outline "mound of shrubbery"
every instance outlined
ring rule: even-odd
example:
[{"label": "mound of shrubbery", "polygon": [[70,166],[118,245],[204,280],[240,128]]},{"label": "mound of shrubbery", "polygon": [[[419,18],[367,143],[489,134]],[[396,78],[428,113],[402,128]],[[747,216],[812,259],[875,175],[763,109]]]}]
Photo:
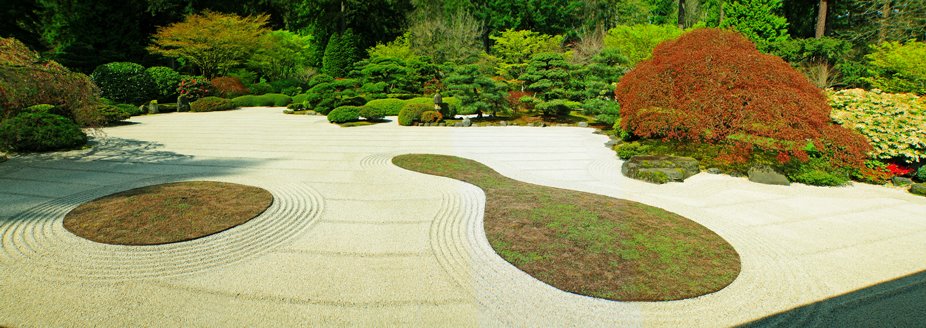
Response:
[{"label": "mound of shrubbery", "polygon": [[352,106],[342,106],[332,110],[332,111],[328,113],[327,118],[331,123],[343,123],[357,121],[359,120],[362,107]]},{"label": "mound of shrubbery", "polygon": [[366,103],[364,107],[380,109],[383,112],[385,116],[393,116],[398,115],[402,108],[405,104],[405,100],[390,98],[384,99],[378,99],[372,100]]},{"label": "mound of shrubbery", "polygon": [[178,95],[177,89],[181,79],[181,75],[171,68],[162,66],[148,67],[144,72],[150,77],[154,83],[156,92],[156,99],[162,101],[174,101]]},{"label": "mound of shrubbery", "polygon": [[234,109],[238,107],[232,100],[227,99],[213,96],[208,97],[200,98],[190,104],[190,112],[201,112],[220,111]]},{"label": "mound of shrubbery", "polygon": [[861,167],[867,153],[871,148],[861,135],[831,122],[829,105],[822,91],[780,58],[760,53],[752,43],[736,32],[714,29],[698,29],[661,44],[656,48],[652,58],[644,61],[622,78],[615,91],[620,107],[622,129],[642,138],[718,146],[716,160],[733,164],[772,160],[780,167],[796,172],[808,168],[804,165],[814,158],[823,163],[814,168],[846,176],[845,170]]},{"label": "mound of shrubbery", "polygon": [[398,124],[405,126],[410,126],[417,122],[421,122],[421,117],[424,112],[433,111],[433,103],[430,105],[418,103],[406,103],[403,107],[398,116]]},{"label": "mound of shrubbery", "polygon": [[92,126],[100,124],[100,116],[97,110],[98,101],[97,96],[99,90],[87,75],[72,72],[53,61],[43,61],[37,53],[29,49],[21,42],[13,38],[0,38],[0,119],[11,118],[27,107],[40,104],[50,104],[56,107],[61,115],[76,122],[82,126]]},{"label": "mound of shrubbery", "polygon": [[87,137],[76,123],[62,116],[40,111],[28,111],[19,114],[0,123],[0,149],[20,152],[47,151],[76,148],[84,145],[87,141]]},{"label": "mound of shrubbery", "polygon": [[269,93],[271,94],[257,95],[247,95],[234,98],[231,102],[240,107],[284,107],[293,102],[293,98],[283,94],[277,94]]},{"label": "mound of shrubbery", "polygon": [[122,103],[130,103],[137,104],[146,102],[158,96],[158,87],[153,78],[148,74],[143,66],[138,64],[127,62],[113,62],[98,66],[90,76],[93,81],[101,89],[101,96]]}]

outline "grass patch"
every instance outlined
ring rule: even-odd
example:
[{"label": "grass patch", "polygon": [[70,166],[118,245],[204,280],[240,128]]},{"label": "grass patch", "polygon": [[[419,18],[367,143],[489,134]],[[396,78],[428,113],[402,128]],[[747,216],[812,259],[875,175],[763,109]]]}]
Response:
[{"label": "grass patch", "polygon": [[708,229],[682,216],[654,207],[630,201],[593,194],[530,184],[508,178],[475,161],[451,156],[414,154],[394,157],[393,163],[399,167],[427,174],[452,178],[476,185],[486,192],[485,229],[489,242],[498,254],[521,270],[557,288],[579,294],[621,301],[659,301],[691,298],[719,290],[730,284],[740,272],[739,256],[730,244]]},{"label": "grass patch", "polygon": [[157,185],[134,189],[103,197],[81,205],[67,214],[64,220],[64,227],[76,235],[100,243],[127,245],[156,245],[191,240],[220,232],[242,224],[262,213],[272,202],[272,196],[268,191],[255,187],[221,182],[193,181]]}]

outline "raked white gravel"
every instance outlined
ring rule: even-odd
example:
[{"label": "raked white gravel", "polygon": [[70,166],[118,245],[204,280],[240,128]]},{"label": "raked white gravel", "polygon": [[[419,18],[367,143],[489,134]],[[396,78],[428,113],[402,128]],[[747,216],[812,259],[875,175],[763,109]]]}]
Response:
[{"label": "raked white gravel", "polygon": [[[681,184],[653,185],[624,178],[619,174],[620,161],[603,144],[607,139],[586,128],[548,127],[401,127],[393,123],[344,129],[327,123],[324,117],[283,115],[280,108],[250,108],[226,112],[165,114],[132,118],[134,124],[103,129],[94,148],[80,151],[14,157],[0,166],[0,326],[115,326],[261,326],[265,327],[349,325],[374,326],[728,326],[746,322],[926,269],[926,200],[897,189],[860,184],[842,188],[759,185],[740,178],[702,173]],[[485,196],[480,189],[458,181],[406,171],[390,164],[392,156],[405,153],[439,153],[475,159],[510,177],[532,183],[597,193],[646,203],[681,214],[717,232],[734,246],[742,258],[742,273],[730,286],[716,293],[692,299],[667,302],[613,302],[566,293],[539,282],[502,260],[490,247],[481,228]],[[276,197],[270,209],[254,220],[228,231],[194,241],[160,246],[118,246],[97,244],[72,235],[61,224],[64,214],[85,201],[134,187],[180,180],[229,181],[266,188]]]}]

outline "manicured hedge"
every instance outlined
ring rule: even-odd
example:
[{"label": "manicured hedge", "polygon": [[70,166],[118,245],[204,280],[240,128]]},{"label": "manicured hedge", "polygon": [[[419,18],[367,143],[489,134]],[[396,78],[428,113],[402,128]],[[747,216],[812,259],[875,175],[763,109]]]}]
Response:
[{"label": "manicured hedge", "polygon": [[120,103],[128,103],[139,104],[158,97],[158,88],[154,80],[150,75],[146,74],[145,68],[141,65],[128,62],[114,62],[98,66],[90,76],[94,83],[101,88],[101,96]]},{"label": "manicured hedge", "polygon": [[43,112],[25,112],[0,123],[0,148],[11,151],[24,152],[37,152],[76,148],[83,145],[87,142],[87,137],[81,130],[76,123],[62,116]]},{"label": "manicured hedge", "polygon": [[328,122],[337,123],[344,123],[349,122],[358,121],[360,117],[361,107],[353,106],[341,106],[331,111],[327,116]]},{"label": "manicured hedge", "polygon": [[232,102],[239,107],[284,107],[293,102],[293,98],[282,94],[265,94],[260,96],[250,95],[242,96],[232,99]]},{"label": "manicured hedge", "polygon": [[398,115],[401,110],[405,104],[405,100],[390,98],[382,99],[372,100],[366,103],[365,107],[371,108],[375,108],[381,110],[385,116],[393,116]]},{"label": "manicured hedge", "polygon": [[430,105],[418,103],[407,103],[400,112],[398,116],[398,122],[400,125],[407,126],[413,125],[415,122],[420,121],[422,113],[429,111],[433,111],[433,103]]},{"label": "manicured hedge", "polygon": [[380,120],[386,116],[381,109],[377,108],[373,108],[364,106],[360,111],[360,116],[366,119],[371,121]]},{"label": "manicured hedge", "polygon": [[211,96],[198,99],[190,104],[190,112],[201,112],[220,111],[234,109],[238,107],[233,101],[223,98]]},{"label": "manicured hedge", "polygon": [[146,68],[145,73],[150,76],[155,85],[156,95],[157,100],[164,101],[173,101],[179,95],[177,89],[181,79],[181,75],[179,73],[168,67],[160,66]]}]

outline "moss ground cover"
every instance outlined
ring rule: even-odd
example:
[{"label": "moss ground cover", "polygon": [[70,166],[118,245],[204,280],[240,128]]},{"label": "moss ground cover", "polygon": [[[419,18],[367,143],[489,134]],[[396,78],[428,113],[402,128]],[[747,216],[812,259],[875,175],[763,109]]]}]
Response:
[{"label": "moss ground cover", "polygon": [[730,284],[740,272],[739,256],[732,246],[712,231],[686,218],[661,209],[630,201],[587,193],[523,183],[503,176],[483,164],[470,160],[451,156],[414,154],[394,157],[393,163],[403,168],[427,174],[452,178],[476,185],[486,192],[485,231],[489,241],[497,253],[515,266],[542,281],[563,290],[584,295],[622,301],[659,301],[689,298],[717,291]]},{"label": "moss ground cover", "polygon": [[99,243],[130,245],[150,245],[171,243],[190,240],[221,232],[244,223],[259,215],[271,205],[272,197],[269,192],[260,188],[229,183],[202,181],[191,181],[150,186],[126,191],[97,199],[79,206],[67,214],[64,220],[64,228],[79,236]]}]

